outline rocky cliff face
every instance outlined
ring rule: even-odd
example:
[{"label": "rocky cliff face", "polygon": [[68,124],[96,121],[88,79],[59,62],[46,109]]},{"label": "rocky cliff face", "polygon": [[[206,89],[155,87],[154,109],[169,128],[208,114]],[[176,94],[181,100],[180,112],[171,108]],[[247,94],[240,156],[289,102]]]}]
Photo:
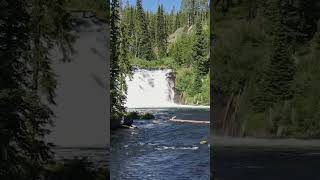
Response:
[{"label": "rocky cliff face", "polygon": [[167,77],[169,81],[170,87],[173,88],[174,92],[174,96],[173,99],[175,104],[180,104],[185,105],[185,102],[182,94],[178,91],[177,90],[175,87],[176,74],[173,70],[172,72],[168,73]]}]

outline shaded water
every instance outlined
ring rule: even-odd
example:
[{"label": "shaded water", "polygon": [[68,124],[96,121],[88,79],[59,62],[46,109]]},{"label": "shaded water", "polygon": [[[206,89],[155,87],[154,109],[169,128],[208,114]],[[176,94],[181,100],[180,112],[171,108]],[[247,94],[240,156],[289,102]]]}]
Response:
[{"label": "shaded water", "polygon": [[111,179],[121,179],[153,180],[162,179],[166,180],[175,179],[209,179],[210,172],[209,151],[209,144],[200,144],[200,140],[208,140],[209,132],[209,125],[201,124],[181,124],[167,121],[174,116],[178,119],[201,120],[209,120],[209,109],[173,108],[166,109],[140,109],[140,111],[147,111],[152,113],[156,116],[155,120],[138,120],[133,123],[139,128],[135,129],[121,129],[112,133],[111,138],[111,160],[110,158]]},{"label": "shaded water", "polygon": [[320,165],[320,152],[318,148],[295,148],[289,147],[285,148],[265,147],[256,147],[238,146],[234,147],[230,146],[226,147],[215,146],[211,151],[211,159],[214,159],[211,173],[214,177],[214,180],[288,180],[320,180],[320,174],[319,167]]},{"label": "shaded water", "polygon": [[91,148],[83,147],[60,147],[58,148],[54,148],[53,151],[55,153],[55,157],[54,158],[59,161],[60,160],[68,159],[70,160],[76,158],[86,158],[91,162],[97,167],[108,167],[109,165],[109,160],[110,152],[108,148],[98,147],[89,147]]}]

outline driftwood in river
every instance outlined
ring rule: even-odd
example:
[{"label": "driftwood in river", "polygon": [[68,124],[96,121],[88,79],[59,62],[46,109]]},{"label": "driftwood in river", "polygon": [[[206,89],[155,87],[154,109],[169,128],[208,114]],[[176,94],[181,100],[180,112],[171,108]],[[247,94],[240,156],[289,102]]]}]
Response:
[{"label": "driftwood in river", "polygon": [[168,121],[170,121],[182,123],[190,123],[205,124],[210,124],[210,121],[203,121],[193,120],[179,119],[174,119],[177,117],[175,116],[173,117]]}]

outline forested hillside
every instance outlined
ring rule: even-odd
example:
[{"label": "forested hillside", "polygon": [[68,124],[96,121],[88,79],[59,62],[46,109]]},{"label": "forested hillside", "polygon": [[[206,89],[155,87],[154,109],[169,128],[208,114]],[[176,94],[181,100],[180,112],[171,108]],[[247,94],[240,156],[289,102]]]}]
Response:
[{"label": "forested hillside", "polygon": [[134,68],[166,68],[173,69],[176,74],[175,84],[176,92],[180,94],[180,102],[186,104],[209,104],[209,11],[208,0],[182,0],[181,9],[177,9],[173,8],[169,13],[165,11],[163,5],[159,4],[156,12],[151,12],[144,9],[141,0],[137,0],[136,4],[122,3],[116,0],[111,2],[111,15],[110,19],[111,31],[111,98],[112,126],[116,126],[125,113],[126,109],[124,106],[126,98],[127,86],[125,80],[126,77],[131,75]]},{"label": "forested hillside", "polygon": [[213,2],[212,25],[213,30],[211,36],[212,43],[211,52],[211,71],[213,107],[216,111],[214,115],[216,124],[215,133],[228,135],[241,136],[282,137],[320,137],[320,63],[319,59],[320,51],[319,47],[320,29],[318,25],[320,16],[320,3],[315,0],[269,0],[265,1],[259,0],[230,0]]},{"label": "forested hillside", "polygon": [[150,12],[143,9],[141,2],[138,0],[135,6],[129,4],[123,5],[121,12],[121,21],[122,25],[126,31],[128,44],[128,57],[132,65],[144,68],[171,68],[175,70],[176,74],[176,87],[178,92],[182,94],[182,101],[187,104],[208,104],[209,100],[209,78],[208,74],[209,70],[209,25],[209,18],[208,1],[204,0],[190,1],[185,0],[181,2],[182,8],[178,10],[174,8],[169,12],[165,11],[163,5],[159,4],[158,8],[156,12]]}]

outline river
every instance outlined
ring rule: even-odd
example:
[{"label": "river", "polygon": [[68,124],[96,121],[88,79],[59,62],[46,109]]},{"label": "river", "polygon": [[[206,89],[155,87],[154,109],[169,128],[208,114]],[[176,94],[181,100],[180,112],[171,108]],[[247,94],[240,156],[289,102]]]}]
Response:
[{"label": "river", "polygon": [[212,174],[215,180],[320,180],[320,175],[319,168],[320,156],[319,149],[315,148],[305,148],[281,147],[283,148],[275,147],[262,147],[234,146],[223,147],[221,146],[215,146],[212,151],[211,156],[214,160],[212,168]]},{"label": "river", "polygon": [[155,120],[138,120],[134,122],[136,129],[121,129],[116,131],[111,134],[111,155],[110,163],[111,179],[119,179],[123,180],[127,179],[148,180],[162,180],[178,179],[182,180],[186,179],[209,179],[210,175],[209,144],[199,144],[203,140],[208,140],[209,130],[209,124],[174,123],[168,120],[174,116],[178,119],[203,120],[209,120],[209,109],[193,108],[153,108],[151,109],[137,109],[140,111],[153,113],[156,117]]}]

